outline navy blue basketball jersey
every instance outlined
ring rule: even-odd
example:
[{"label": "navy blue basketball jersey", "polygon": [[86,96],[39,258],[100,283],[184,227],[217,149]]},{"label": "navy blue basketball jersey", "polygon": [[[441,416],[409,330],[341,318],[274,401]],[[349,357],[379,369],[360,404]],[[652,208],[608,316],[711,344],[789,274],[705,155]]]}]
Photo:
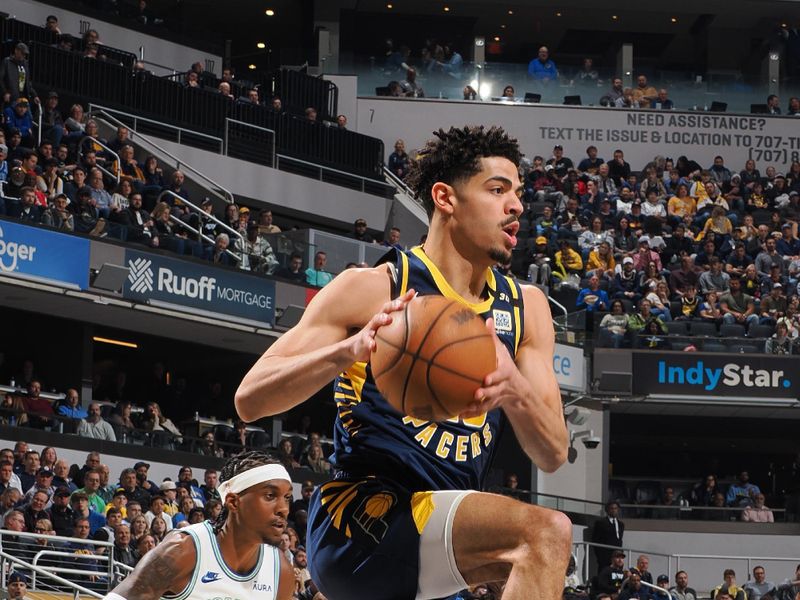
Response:
[{"label": "navy blue basketball jersey", "polygon": [[[336,378],[333,395],[338,408],[334,434],[335,450],[331,463],[344,476],[374,476],[391,479],[411,490],[480,489],[492,459],[500,432],[501,412],[498,408],[480,417],[464,420],[456,418],[443,422],[429,422],[399,414],[382,396],[375,385],[369,363],[356,363]],[[490,268],[487,273],[486,299],[477,304],[469,303],[457,294],[421,248],[417,247],[408,252],[391,251],[381,260],[392,265],[394,275],[393,298],[412,288],[420,295],[442,295],[463,303],[485,319],[493,316],[498,336],[514,358],[523,333],[523,309],[521,291],[516,281]]]}]

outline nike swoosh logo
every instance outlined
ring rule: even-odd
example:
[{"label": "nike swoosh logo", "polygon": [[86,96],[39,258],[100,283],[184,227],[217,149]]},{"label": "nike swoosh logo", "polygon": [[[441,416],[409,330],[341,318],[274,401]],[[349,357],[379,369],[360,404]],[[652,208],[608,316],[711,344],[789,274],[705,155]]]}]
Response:
[{"label": "nike swoosh logo", "polygon": [[209,572],[201,578],[201,582],[204,583],[209,583],[217,581],[220,579],[220,575],[217,573],[211,572]]}]

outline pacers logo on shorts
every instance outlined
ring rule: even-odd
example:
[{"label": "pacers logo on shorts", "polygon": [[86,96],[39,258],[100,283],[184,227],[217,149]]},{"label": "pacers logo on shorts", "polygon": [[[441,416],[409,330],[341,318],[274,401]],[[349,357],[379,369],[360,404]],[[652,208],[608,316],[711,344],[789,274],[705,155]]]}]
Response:
[{"label": "pacers logo on shorts", "polygon": [[396,496],[390,492],[381,492],[365,498],[353,515],[353,520],[360,525],[363,530],[374,539],[376,543],[380,543],[388,530],[388,526],[384,520],[384,518],[396,503]]}]

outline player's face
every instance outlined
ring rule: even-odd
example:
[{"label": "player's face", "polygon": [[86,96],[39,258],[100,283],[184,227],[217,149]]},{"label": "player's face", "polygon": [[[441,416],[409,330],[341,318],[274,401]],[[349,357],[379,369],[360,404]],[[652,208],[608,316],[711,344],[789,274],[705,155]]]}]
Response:
[{"label": "player's face", "polygon": [[508,263],[511,259],[511,253],[517,242],[516,235],[519,227],[518,219],[523,209],[519,196],[522,188],[517,167],[508,159],[500,157],[490,157],[481,159],[482,170],[468,180],[455,186],[455,199],[452,212],[453,240],[456,247],[464,255],[478,262],[485,262],[487,257],[493,262]]},{"label": "player's face", "polygon": [[239,511],[242,524],[248,529],[259,533],[264,543],[278,546],[286,528],[289,509],[292,498],[292,484],[283,480],[271,480],[248,489],[240,495]]}]

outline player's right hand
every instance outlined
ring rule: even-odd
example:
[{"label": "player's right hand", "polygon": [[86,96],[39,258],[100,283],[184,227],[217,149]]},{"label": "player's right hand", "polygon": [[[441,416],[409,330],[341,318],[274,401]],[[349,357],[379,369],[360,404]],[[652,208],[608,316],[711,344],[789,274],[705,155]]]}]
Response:
[{"label": "player's right hand", "polygon": [[375,336],[379,328],[387,325],[392,322],[392,313],[403,310],[406,305],[415,297],[416,293],[412,288],[403,295],[383,305],[381,311],[374,315],[363,329],[346,340],[346,347],[351,357],[353,362],[364,362],[369,361],[371,354],[376,348]]}]

